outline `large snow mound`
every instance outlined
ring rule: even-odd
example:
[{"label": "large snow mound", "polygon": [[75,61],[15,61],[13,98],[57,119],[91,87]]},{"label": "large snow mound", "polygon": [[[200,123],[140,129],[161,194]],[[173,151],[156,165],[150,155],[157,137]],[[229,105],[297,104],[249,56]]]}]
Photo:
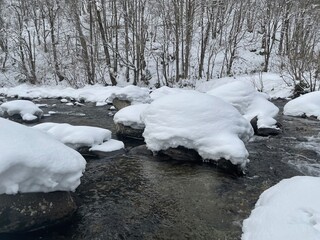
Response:
[{"label": "large snow mound", "polygon": [[221,82],[215,87],[206,93],[220,98],[229,103],[239,110],[240,113],[250,122],[254,117],[258,118],[257,124],[258,128],[277,128],[276,123],[278,122],[274,119],[277,115],[279,110],[272,102],[268,101],[268,95],[262,93],[255,90],[254,86],[251,83],[237,80],[230,80],[226,82]]},{"label": "large snow mound", "polygon": [[290,101],[284,106],[284,113],[285,115],[296,116],[301,116],[305,115],[309,117],[314,116],[320,119],[320,91],[318,91],[314,92],[308,93]]},{"label": "large snow mound", "polygon": [[43,112],[37,105],[30,101],[26,100],[12,100],[14,101],[9,101],[1,104],[0,107],[0,112],[3,112],[3,114],[7,113],[10,117],[16,114],[19,114],[24,121],[31,121],[42,117],[43,113]]},{"label": "large snow mound", "polygon": [[216,97],[194,91],[188,91],[184,93],[174,94],[153,101],[147,109],[143,112],[141,116],[146,126],[143,135],[148,148],[153,151],[158,151],[181,146],[198,151],[199,155],[205,160],[218,160],[222,158],[229,160],[234,164],[241,164],[243,167],[247,162],[248,153],[245,147],[244,142],[248,141],[253,134],[253,129],[247,120],[243,118],[239,112],[231,105]]},{"label": "large snow mound", "polygon": [[119,89],[113,93],[111,95],[108,99],[109,103],[113,101],[113,99],[117,98],[120,100],[126,100],[131,102],[131,104],[143,103],[147,103],[151,102],[151,99],[149,93],[149,89],[145,88],[141,88],[137,86],[131,85],[124,87]]},{"label": "large snow mound", "polygon": [[14,194],[18,192],[40,192],[63,191],[74,191],[80,183],[80,178],[85,168],[86,162],[82,156],[77,152],[54,139],[46,134],[39,131],[2,118],[0,119],[0,194]]},{"label": "large snow mound", "polygon": [[143,129],[145,126],[140,116],[141,116],[141,113],[150,105],[148,104],[138,104],[134,105],[131,105],[120,110],[114,115],[114,121],[117,125],[119,123],[132,128],[137,129]]},{"label": "large snow mound", "polygon": [[85,126],[75,126],[65,123],[58,123],[46,122],[48,123],[43,123],[33,126],[33,127],[49,134],[61,142],[74,149],[77,149],[81,147],[90,147],[101,144],[107,140],[111,139],[111,132],[110,130],[97,127]]},{"label": "large snow mound", "polygon": [[262,193],[258,200],[254,209],[248,219],[243,222],[243,231],[242,240],[285,240],[283,239],[298,240],[305,239],[312,240],[316,240],[320,239],[320,177],[297,176],[290,179],[283,180],[274,186]]},{"label": "large snow mound", "polygon": [[186,91],[186,90],[179,88],[172,88],[165,86],[163,86],[159,88],[152,91],[150,94],[151,99],[154,100],[158,99],[158,98],[172,94],[182,93],[182,92]]}]

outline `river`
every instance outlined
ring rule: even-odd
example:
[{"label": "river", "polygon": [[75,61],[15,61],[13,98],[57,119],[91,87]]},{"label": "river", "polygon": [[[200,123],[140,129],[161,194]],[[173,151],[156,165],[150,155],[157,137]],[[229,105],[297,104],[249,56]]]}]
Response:
[{"label": "river", "polygon": [[[282,126],[283,131],[280,135],[271,137],[255,137],[246,145],[250,155],[250,162],[245,176],[239,177],[225,173],[207,163],[184,163],[173,161],[165,161],[157,156],[127,154],[97,159],[87,156],[87,169],[82,178],[82,182],[74,194],[78,204],[79,209],[70,221],[65,224],[53,228],[21,235],[1,235],[0,239],[46,239],[50,240],[69,239],[83,240],[126,239],[194,239],[237,240],[241,238],[241,222],[248,217],[255,203],[262,192],[283,179],[298,175],[307,175],[320,176],[320,162],[316,147],[320,142],[318,135],[320,128],[320,123],[316,120],[282,116],[282,110],[285,100],[275,100],[274,103],[281,109],[278,119]],[[53,115],[45,117],[41,122],[65,122],[76,125],[88,125],[106,128],[115,133],[115,128],[109,106],[97,107],[88,102],[83,106],[67,106],[56,100],[42,100],[39,102],[48,104],[48,108],[43,108],[44,112],[55,111]],[[142,142],[125,141],[128,151]]]}]

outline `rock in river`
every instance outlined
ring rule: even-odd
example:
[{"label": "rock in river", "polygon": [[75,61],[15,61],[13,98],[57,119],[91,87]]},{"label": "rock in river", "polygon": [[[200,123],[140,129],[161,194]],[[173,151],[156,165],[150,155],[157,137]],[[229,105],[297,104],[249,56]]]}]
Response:
[{"label": "rock in river", "polygon": [[7,233],[31,231],[48,227],[62,222],[70,218],[76,210],[76,203],[69,192],[51,192],[49,193],[24,193],[13,195],[8,195],[4,194],[0,195],[0,233]]}]

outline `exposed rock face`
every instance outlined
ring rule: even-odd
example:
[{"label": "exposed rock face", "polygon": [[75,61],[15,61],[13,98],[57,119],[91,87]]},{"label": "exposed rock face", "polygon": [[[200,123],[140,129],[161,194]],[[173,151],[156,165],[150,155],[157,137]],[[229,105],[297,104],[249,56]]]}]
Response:
[{"label": "exposed rock face", "polygon": [[[255,135],[262,136],[272,136],[277,135],[281,133],[281,129],[279,128],[258,128],[257,123],[258,119],[259,118],[255,117],[250,122],[254,130]],[[277,122],[277,126],[280,127],[278,123]]]},{"label": "exposed rock face", "polygon": [[144,129],[140,129],[132,128],[128,126],[126,126],[120,123],[117,123],[116,126],[116,134],[120,136],[120,137],[129,138],[135,139],[142,140],[144,139],[142,135],[144,131]]},{"label": "exposed rock face", "polygon": [[51,192],[49,193],[27,193],[12,195],[8,195],[4,194],[0,195],[0,233],[6,233],[30,231],[52,226],[70,218],[76,210],[76,205],[74,200],[69,192]]},{"label": "exposed rock face", "polygon": [[117,110],[119,110],[126,107],[131,105],[131,102],[128,100],[122,100],[118,98],[114,98],[112,102],[114,106]]}]

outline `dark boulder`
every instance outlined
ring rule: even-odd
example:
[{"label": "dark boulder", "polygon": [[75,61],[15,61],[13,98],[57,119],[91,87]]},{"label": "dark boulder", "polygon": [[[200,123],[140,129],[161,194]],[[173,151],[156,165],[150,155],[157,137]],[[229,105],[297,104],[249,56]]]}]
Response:
[{"label": "dark boulder", "polygon": [[116,123],[116,134],[122,138],[130,138],[139,140],[143,140],[144,139],[142,135],[144,131],[144,129],[133,128],[128,126],[126,126],[120,123]]},{"label": "dark boulder", "polygon": [[74,200],[69,192],[52,192],[48,193],[21,193],[14,195],[8,195],[4,194],[0,195],[0,233],[4,233],[23,232],[37,230],[55,225],[69,219],[77,209],[76,204]]}]

